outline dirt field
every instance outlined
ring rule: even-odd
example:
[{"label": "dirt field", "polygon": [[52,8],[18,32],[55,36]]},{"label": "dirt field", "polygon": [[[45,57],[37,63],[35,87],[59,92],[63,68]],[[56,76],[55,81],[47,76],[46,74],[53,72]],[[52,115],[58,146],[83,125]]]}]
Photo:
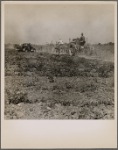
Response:
[{"label": "dirt field", "polygon": [[78,56],[70,56],[65,54],[59,55],[54,54],[46,52],[42,52],[38,51],[34,53],[30,52],[18,52],[14,50],[9,49],[5,49],[5,119],[113,119],[114,117],[114,64],[113,60],[114,52],[114,45],[94,45],[93,49],[79,53]]}]

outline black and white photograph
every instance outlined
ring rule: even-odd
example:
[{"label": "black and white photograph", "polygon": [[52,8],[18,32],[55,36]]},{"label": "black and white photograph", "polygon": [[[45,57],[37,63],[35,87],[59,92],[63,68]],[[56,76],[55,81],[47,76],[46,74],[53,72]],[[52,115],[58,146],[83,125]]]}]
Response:
[{"label": "black and white photograph", "polygon": [[115,16],[113,4],[75,4],[36,4],[6,4],[4,14],[4,30],[5,34],[4,37],[5,41],[4,45],[5,57],[5,106],[4,115],[5,119],[76,119],[74,120],[83,119],[114,119],[114,46],[115,42],[114,35],[114,24]]},{"label": "black and white photograph", "polygon": [[1,142],[2,148],[56,148],[117,148],[117,2],[115,1],[3,1],[1,7],[1,122]]}]

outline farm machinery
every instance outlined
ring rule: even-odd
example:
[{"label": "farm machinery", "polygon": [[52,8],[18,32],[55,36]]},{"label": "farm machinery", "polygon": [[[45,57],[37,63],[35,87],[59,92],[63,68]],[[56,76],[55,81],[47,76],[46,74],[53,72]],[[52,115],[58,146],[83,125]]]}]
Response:
[{"label": "farm machinery", "polygon": [[28,43],[24,43],[20,45],[19,44],[15,44],[14,47],[14,48],[20,52],[35,52],[37,50],[31,45],[33,44]]},{"label": "farm machinery", "polygon": [[77,38],[75,39],[74,39],[68,43],[60,44],[57,43],[55,47],[56,53],[59,54],[60,54],[61,51],[64,51],[70,55],[74,56],[77,55],[78,52],[82,52],[83,51],[87,48],[88,50],[88,48],[87,44],[83,45],[81,45],[80,40],[81,39]]}]

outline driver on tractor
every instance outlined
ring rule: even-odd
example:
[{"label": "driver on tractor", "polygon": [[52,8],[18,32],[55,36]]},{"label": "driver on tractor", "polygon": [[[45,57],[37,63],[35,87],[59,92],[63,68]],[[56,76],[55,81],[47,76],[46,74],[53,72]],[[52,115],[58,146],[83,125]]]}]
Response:
[{"label": "driver on tractor", "polygon": [[86,44],[85,38],[83,34],[84,33],[81,33],[80,42],[81,49],[82,48],[84,48],[85,42]]}]

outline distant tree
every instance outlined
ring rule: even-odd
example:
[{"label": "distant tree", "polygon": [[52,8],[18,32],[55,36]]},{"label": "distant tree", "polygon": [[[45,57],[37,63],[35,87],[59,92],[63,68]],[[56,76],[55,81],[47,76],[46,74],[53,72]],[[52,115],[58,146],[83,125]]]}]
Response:
[{"label": "distant tree", "polygon": [[98,45],[101,45],[101,43],[98,43]]},{"label": "distant tree", "polygon": [[115,44],[112,42],[107,43],[110,45],[111,45]]}]

